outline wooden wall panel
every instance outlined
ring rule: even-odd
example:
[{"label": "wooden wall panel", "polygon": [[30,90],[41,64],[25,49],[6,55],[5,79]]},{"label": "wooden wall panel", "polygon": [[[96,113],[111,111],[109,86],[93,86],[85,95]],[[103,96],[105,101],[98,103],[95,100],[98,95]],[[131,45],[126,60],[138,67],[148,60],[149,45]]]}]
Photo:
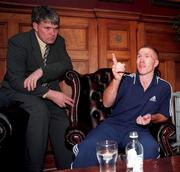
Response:
[{"label": "wooden wall panel", "polygon": [[5,59],[1,59],[0,57],[0,82],[3,78],[4,74],[6,70],[6,60]]},{"label": "wooden wall panel", "polygon": [[159,67],[160,73],[162,78],[167,79],[166,74],[166,70],[167,72],[166,68],[166,64],[164,60],[160,60],[160,64]]},{"label": "wooden wall panel", "polygon": [[7,13],[0,13],[0,38],[1,36],[0,43],[0,80],[2,80],[4,75],[6,71],[6,60],[8,39],[12,36],[19,32],[25,31],[31,27],[30,20],[30,15],[26,14],[21,15],[23,14]]},{"label": "wooden wall panel", "polygon": [[111,67],[112,65],[112,53],[115,53],[117,60],[126,64],[126,70],[130,72],[136,71],[135,70],[135,65],[134,61],[135,57],[134,54],[136,51],[136,27],[137,23],[136,22],[120,20],[104,19],[99,19],[98,22],[99,38],[99,67]]},{"label": "wooden wall panel", "polygon": [[67,17],[62,17],[61,20],[60,33],[65,39],[68,52],[72,59],[74,67],[74,69],[81,73],[86,73],[94,71],[92,70],[97,70],[98,66],[97,59],[97,33],[96,22],[94,19]]},{"label": "wooden wall panel", "polygon": [[24,25],[29,25],[30,27],[31,23],[30,25],[31,21],[31,17],[30,14],[24,14],[9,12],[11,13],[0,12],[0,22],[7,22],[8,29],[7,30],[8,34],[8,38],[9,38],[17,33],[22,31],[21,29],[23,25],[26,26]]},{"label": "wooden wall panel", "polygon": [[175,33],[173,31],[171,26],[167,24],[160,24],[148,23],[145,28],[146,36],[146,42],[147,42],[155,47],[161,52],[169,52],[174,53],[172,52],[178,53],[176,52],[180,53],[179,43],[176,39]]},{"label": "wooden wall panel", "polygon": [[6,69],[6,60],[5,56],[6,58],[7,46],[8,30],[8,23],[6,22],[0,21],[0,39],[1,37],[0,42],[0,79],[1,81],[3,77]]},{"label": "wooden wall panel", "polygon": [[175,61],[175,69],[174,67],[175,71],[175,85],[176,91],[180,91],[180,74],[179,76],[180,72],[180,61]]},{"label": "wooden wall panel", "polygon": [[32,29],[31,24],[32,23],[19,23],[19,32],[26,32]]},{"label": "wooden wall panel", "polygon": [[177,72],[179,71],[180,66],[180,42],[177,41],[176,38],[174,31],[172,30],[172,26],[168,23],[163,23],[143,22],[145,23],[140,23],[139,28],[138,37],[143,36],[141,39],[138,39],[138,47],[142,46],[142,44],[147,44],[154,47],[159,51],[160,59],[160,64],[159,68],[161,72],[161,77],[167,80],[171,83],[172,86],[174,91],[178,91],[180,87],[178,83],[179,79]]},{"label": "wooden wall panel", "polygon": [[0,39],[1,37],[0,42],[0,46],[1,48],[5,48],[7,44],[8,30],[8,23],[6,22],[0,22]]}]

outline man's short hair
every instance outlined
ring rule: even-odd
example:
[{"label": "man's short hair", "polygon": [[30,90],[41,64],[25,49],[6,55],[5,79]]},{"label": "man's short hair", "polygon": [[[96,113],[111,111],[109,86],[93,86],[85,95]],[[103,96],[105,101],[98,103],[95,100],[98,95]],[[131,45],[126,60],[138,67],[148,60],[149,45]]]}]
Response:
[{"label": "man's short hair", "polygon": [[148,48],[152,50],[154,52],[157,59],[158,61],[159,59],[159,53],[157,49],[149,45],[143,45],[143,46],[139,48],[139,50],[143,48]]},{"label": "man's short hair", "polygon": [[32,22],[32,23],[34,22],[38,24],[42,21],[46,21],[51,23],[55,25],[59,25],[60,19],[58,14],[57,13],[57,12],[50,8],[46,6],[38,6],[34,8],[33,7],[32,14],[32,18],[31,16]]}]

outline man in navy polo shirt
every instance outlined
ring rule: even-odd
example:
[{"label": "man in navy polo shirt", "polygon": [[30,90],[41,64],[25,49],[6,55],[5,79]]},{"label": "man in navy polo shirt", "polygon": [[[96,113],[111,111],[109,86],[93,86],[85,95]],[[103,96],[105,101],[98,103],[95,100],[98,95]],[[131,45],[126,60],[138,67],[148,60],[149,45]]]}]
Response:
[{"label": "man in navy polo shirt", "polygon": [[76,156],[73,164],[73,168],[82,167],[94,166],[98,164],[96,156],[96,144],[98,141],[107,139],[116,140],[118,143],[119,149],[124,150],[129,138],[130,131],[135,130],[138,132],[140,142],[143,144],[144,150],[144,159],[151,159],[159,157],[159,146],[157,142],[150,132],[148,128],[150,123],[155,123],[159,122],[166,121],[170,115],[170,105],[172,89],[169,83],[159,77],[158,76],[156,71],[159,64],[158,54],[157,50],[149,46],[144,46],[139,49],[137,57],[137,74],[124,75],[125,69],[125,65],[117,61],[116,57],[113,55],[113,63],[112,70],[114,77],[109,85],[104,92],[103,97],[103,103],[105,107],[109,107],[113,106],[112,114],[103,122],[89,133],[86,137],[80,144],[75,146],[74,148]]}]

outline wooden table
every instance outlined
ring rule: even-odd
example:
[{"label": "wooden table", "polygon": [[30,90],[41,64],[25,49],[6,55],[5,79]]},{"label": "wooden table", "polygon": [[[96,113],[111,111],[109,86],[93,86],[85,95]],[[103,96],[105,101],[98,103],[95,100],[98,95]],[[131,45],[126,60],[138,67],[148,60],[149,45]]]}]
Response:
[{"label": "wooden table", "polygon": [[[144,163],[144,172],[179,172],[180,170],[180,156],[172,156],[174,157],[162,158],[155,160],[145,160]],[[99,172],[99,168],[97,167],[90,167],[88,168],[84,168],[72,169],[53,171],[56,172]],[[121,161],[118,161],[117,166],[117,172],[125,172],[126,168],[125,163]]]}]

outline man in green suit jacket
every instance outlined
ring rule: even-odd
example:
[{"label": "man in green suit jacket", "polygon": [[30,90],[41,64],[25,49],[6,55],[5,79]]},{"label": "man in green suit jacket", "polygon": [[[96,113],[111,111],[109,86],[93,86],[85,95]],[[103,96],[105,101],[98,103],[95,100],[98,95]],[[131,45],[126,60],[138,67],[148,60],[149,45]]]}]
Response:
[{"label": "man in green suit jacket", "polygon": [[33,30],[24,33],[20,33],[12,37],[8,42],[7,65],[7,70],[2,85],[1,91],[5,93],[10,99],[22,102],[21,107],[25,109],[30,115],[26,135],[25,164],[25,171],[30,172],[41,172],[43,169],[44,157],[47,149],[48,137],[49,136],[52,144],[55,156],[55,161],[58,169],[69,168],[72,160],[72,152],[65,148],[64,138],[64,134],[68,124],[67,114],[65,108],[68,106],[73,106],[74,101],[60,90],[59,83],[63,78],[66,72],[72,68],[72,64],[67,52],[64,39],[58,35],[59,27],[59,16],[55,11],[45,6],[41,6],[39,7],[35,7],[32,12],[32,24]]}]

